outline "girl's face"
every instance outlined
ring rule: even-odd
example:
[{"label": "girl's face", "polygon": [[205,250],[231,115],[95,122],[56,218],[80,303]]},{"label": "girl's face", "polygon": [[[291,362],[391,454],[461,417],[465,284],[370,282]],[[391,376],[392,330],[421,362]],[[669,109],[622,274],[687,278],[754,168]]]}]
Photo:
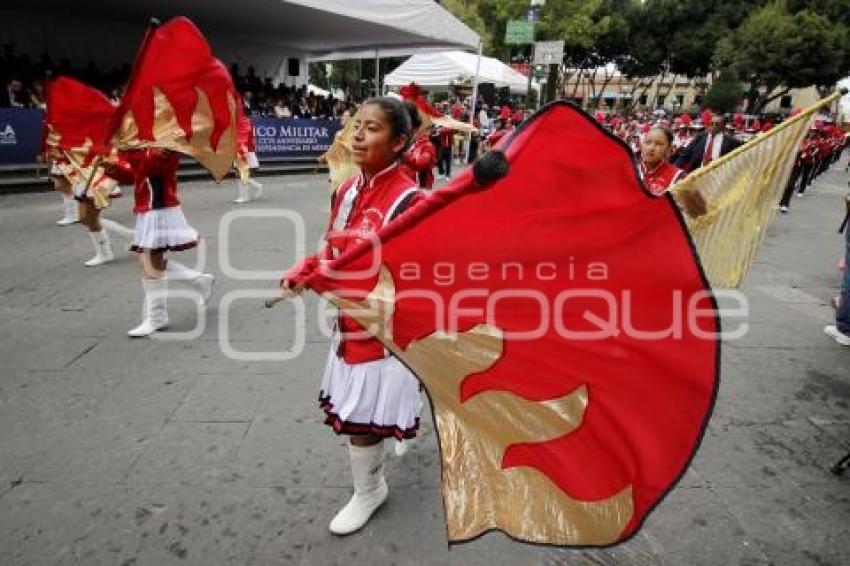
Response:
[{"label": "girl's face", "polygon": [[367,173],[376,173],[387,167],[395,160],[407,141],[405,135],[394,136],[384,111],[376,104],[364,104],[353,118],[354,124],[354,133],[352,141],[352,153],[353,161]]},{"label": "girl's face", "polygon": [[653,129],[646,133],[641,143],[641,154],[645,162],[649,165],[655,165],[667,158],[670,152],[671,148],[666,136],[661,130]]}]

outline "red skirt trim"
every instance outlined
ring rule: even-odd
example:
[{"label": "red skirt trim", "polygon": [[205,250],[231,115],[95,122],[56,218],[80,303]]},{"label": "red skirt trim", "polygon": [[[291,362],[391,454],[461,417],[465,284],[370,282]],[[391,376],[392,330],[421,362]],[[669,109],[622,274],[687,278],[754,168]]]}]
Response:
[{"label": "red skirt trim", "polygon": [[197,241],[187,242],[187,243],[175,246],[167,246],[154,249],[144,248],[134,245],[130,245],[130,251],[137,253],[162,253],[168,251],[174,251],[176,252],[183,251],[197,247],[198,243]]},{"label": "red skirt trim", "polygon": [[333,405],[330,401],[330,396],[323,397],[320,393],[319,400],[319,404],[325,413],[326,417],[324,423],[332,428],[336,434],[363,435],[369,434],[379,436],[385,438],[395,438],[400,441],[406,439],[414,438],[419,427],[420,418],[417,417],[413,426],[407,429],[402,429],[398,426],[380,425],[373,423],[364,424],[351,422],[342,420],[337,414],[333,412]]}]

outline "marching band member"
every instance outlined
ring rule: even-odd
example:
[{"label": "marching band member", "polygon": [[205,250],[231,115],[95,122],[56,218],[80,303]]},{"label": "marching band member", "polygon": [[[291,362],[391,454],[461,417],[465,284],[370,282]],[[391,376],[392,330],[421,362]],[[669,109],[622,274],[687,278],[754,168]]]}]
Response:
[{"label": "marching band member", "polygon": [[422,121],[419,110],[415,103],[406,100],[404,104],[410,116],[412,131],[411,136],[413,141],[403,155],[402,168],[409,177],[418,182],[420,187],[429,190],[433,188],[434,182],[433,169],[437,161],[437,150],[429,138],[430,130],[430,121]]},{"label": "marching band member", "polygon": [[673,134],[667,129],[656,125],[646,133],[640,143],[641,147],[639,171],[642,179],[647,188],[656,196],[663,194],[671,185],[684,177],[684,171],[670,163],[668,159],[672,152]]},{"label": "marching band member", "polygon": [[[257,158],[253,127],[250,119],[244,112],[239,115],[237,135],[237,158],[235,164],[239,176],[237,197],[233,202],[237,204],[246,203],[261,196],[263,188],[262,184],[251,178],[250,171],[259,168],[259,162]],[[251,187],[255,192],[251,195]]]},{"label": "marching band member", "polygon": [[[362,336],[364,329],[352,318],[342,314],[338,321],[338,346],[331,347],[321,386],[320,403],[326,414],[326,422],[336,433],[349,435],[349,454],[355,494],[329,524],[330,531],[337,535],[346,535],[363,527],[375,511],[387,498],[388,490],[383,471],[384,450],[382,441],[386,438],[406,439],[414,437],[419,423],[419,382],[396,357],[388,355],[381,342],[374,338]],[[321,262],[335,258],[364,241],[364,235],[380,228],[423,196],[398,165],[410,137],[410,116],[401,102],[391,98],[373,98],[364,103],[355,119],[352,154],[358,168],[357,174],[342,184],[335,194],[326,237],[327,244],[319,254],[307,258],[286,273],[280,284],[286,295],[301,293],[309,277]]]},{"label": "marching band member", "polygon": [[182,211],[177,193],[176,173],[179,166],[179,157],[177,153],[160,148],[150,148],[123,152],[117,162],[105,162],[105,173],[120,182],[134,185],[136,224],[130,250],[139,254],[143,288],[145,297],[142,323],[128,332],[129,337],[144,337],[166,327],[169,323],[166,298],[168,281],[187,281],[199,290],[201,304],[206,304],[210,296],[214,277],[189,268],[165,257],[166,252],[187,250],[197,246],[198,234],[188,223]]}]

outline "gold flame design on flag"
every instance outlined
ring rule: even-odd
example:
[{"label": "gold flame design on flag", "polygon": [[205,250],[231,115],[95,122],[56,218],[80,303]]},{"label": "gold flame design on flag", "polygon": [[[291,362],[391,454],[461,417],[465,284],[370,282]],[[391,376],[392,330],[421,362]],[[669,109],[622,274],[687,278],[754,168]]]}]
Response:
[{"label": "gold flame design on flag", "polygon": [[707,277],[713,288],[735,288],[742,283],[754,261],[769,224],[777,212],[778,203],[789,179],[798,149],[814,115],[821,107],[835,101],[841,95],[835,94],[819,102],[787,121],[689,175],[669,189],[676,199],[689,192],[700,192],[708,205],[707,214],[696,217],[686,216],[686,221]]},{"label": "gold flame design on flag", "polygon": [[609,499],[591,502],[572,499],[536,468],[524,467],[502,468],[503,455],[510,445],[520,443],[543,443],[568,434],[581,426],[585,409],[591,401],[584,385],[563,397],[540,402],[528,400],[506,391],[486,390],[463,402],[460,398],[461,383],[468,375],[486,370],[501,358],[504,340],[500,329],[484,323],[458,335],[437,332],[412,343],[404,350],[394,343],[390,326],[395,304],[395,288],[390,272],[382,265],[377,285],[364,302],[357,302],[329,293],[324,296],[355,319],[409,367],[425,385],[431,397],[440,441],[443,476],[442,487],[449,540],[456,541],[471,539],[491,529],[498,529],[524,540],[560,544],[601,545],[616,542],[633,515],[632,488],[628,487]]},{"label": "gold flame design on flag", "polygon": [[[118,184],[115,180],[107,176],[102,168],[98,166],[97,158],[91,159],[90,152],[93,144],[90,138],[86,138],[85,142],[79,147],[68,149],[61,148],[61,136],[52,125],[48,124],[45,142],[47,149],[47,157],[53,159],[62,176],[66,178],[71,185],[86,185],[86,196],[91,199],[98,210],[108,207],[110,202],[109,196]],[[116,151],[112,151],[113,157]]]},{"label": "gold flame design on flag", "polygon": [[331,146],[325,154],[321,156],[320,160],[327,162],[329,170],[330,184],[331,193],[335,192],[343,182],[354,175],[356,170],[356,166],[353,160],[351,144],[354,134],[354,125],[359,113],[355,113],[348,121],[344,127],[335,134],[334,139]]},{"label": "gold flame design on flag", "polygon": [[228,92],[227,101],[230,118],[229,123],[219,140],[217,147],[213,149],[210,140],[214,127],[213,113],[208,98],[202,89],[195,87],[197,100],[191,121],[193,134],[190,139],[178,124],[174,110],[167,97],[154,86],[154,141],[146,141],[139,139],[139,132],[131,110],[123,116],[122,123],[114,139],[116,147],[120,150],[131,150],[149,147],[156,147],[176,151],[193,157],[212,173],[213,177],[220,182],[232,166],[237,154],[236,134],[237,130],[237,110],[235,98]]}]

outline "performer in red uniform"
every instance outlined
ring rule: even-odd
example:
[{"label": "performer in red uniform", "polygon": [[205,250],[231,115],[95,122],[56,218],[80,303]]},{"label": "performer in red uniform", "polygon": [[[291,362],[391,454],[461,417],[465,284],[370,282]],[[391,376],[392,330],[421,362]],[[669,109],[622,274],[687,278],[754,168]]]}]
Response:
[{"label": "performer in red uniform", "polygon": [[[400,361],[387,353],[380,341],[369,336],[355,320],[341,315],[337,324],[338,345],[331,346],[320,393],[320,403],[326,414],[326,421],[336,433],[350,434],[349,452],[354,485],[354,496],[329,524],[331,532],[338,535],[350,534],[364,526],[374,512],[386,499],[388,491],[383,472],[383,438],[413,438],[418,427],[419,399],[419,382]],[[335,194],[326,237],[326,245],[319,254],[307,258],[286,273],[281,283],[285,296],[301,292],[307,279],[321,262],[338,257],[393,219],[423,195],[398,165],[411,133],[409,115],[401,102],[390,98],[375,98],[367,101],[357,114],[352,145],[354,159],[359,169],[356,176],[343,183]]]},{"label": "performer in red uniform", "polygon": [[168,281],[185,281],[196,287],[200,293],[200,304],[206,304],[211,293],[213,276],[189,268],[173,260],[165,260],[166,251],[181,251],[197,246],[198,234],[188,223],[182,211],[177,193],[176,173],[179,166],[178,153],[162,149],[150,148],[122,153],[117,163],[106,163],[106,173],[120,182],[134,185],[136,224],[130,250],[139,253],[142,276],[142,283],[145,295],[143,320],[141,324],[127,332],[132,337],[147,336],[168,326],[168,318],[166,297]]},{"label": "performer in red uniform", "polygon": [[804,194],[806,189],[811,183],[814,177],[814,171],[819,150],[817,141],[818,131],[816,126],[812,125],[802,143],[802,149],[800,157],[801,165],[801,179],[799,187],[797,190],[796,196],[800,197]]},{"label": "performer in red uniform", "polygon": [[[263,187],[260,183],[250,177],[250,170],[259,168],[259,162],[256,155],[256,151],[253,126],[249,117],[244,113],[248,110],[243,110],[239,117],[237,135],[237,152],[236,167],[239,177],[237,198],[233,202],[237,204],[246,203],[261,196]],[[250,194],[253,187],[254,193]]]},{"label": "performer in red uniform", "polygon": [[116,233],[127,241],[132,241],[134,234],[132,230],[115,221],[101,217],[102,208],[98,208],[94,195],[95,192],[109,191],[107,198],[103,199],[108,205],[111,200],[122,196],[122,192],[113,190],[118,187],[103,172],[98,170],[87,189],[87,181],[81,180],[73,186],[74,198],[79,204],[79,216],[80,220],[88,230],[96,255],[83,263],[87,266],[94,267],[112,261],[114,257],[109,237],[108,231]]},{"label": "performer in red uniform", "polygon": [[66,226],[80,222],[77,205],[74,199],[74,194],[72,185],[62,173],[61,164],[56,161],[50,162],[49,172],[49,176],[53,183],[55,190],[60,193],[63,201],[63,217],[55,223],[60,226]]},{"label": "performer in red uniform", "polygon": [[412,131],[411,136],[413,140],[403,156],[402,163],[402,169],[410,178],[418,182],[420,188],[433,189],[434,179],[433,169],[437,161],[437,152],[436,148],[429,138],[430,134],[430,123],[422,121],[418,107],[412,101],[405,101],[404,105],[408,111],[410,117]]},{"label": "performer in red uniform", "polygon": [[642,179],[647,188],[655,195],[661,195],[674,183],[684,177],[684,171],[671,164],[668,160],[672,152],[673,135],[668,129],[657,126],[650,129],[643,137],[641,141],[641,154],[639,170]]}]

